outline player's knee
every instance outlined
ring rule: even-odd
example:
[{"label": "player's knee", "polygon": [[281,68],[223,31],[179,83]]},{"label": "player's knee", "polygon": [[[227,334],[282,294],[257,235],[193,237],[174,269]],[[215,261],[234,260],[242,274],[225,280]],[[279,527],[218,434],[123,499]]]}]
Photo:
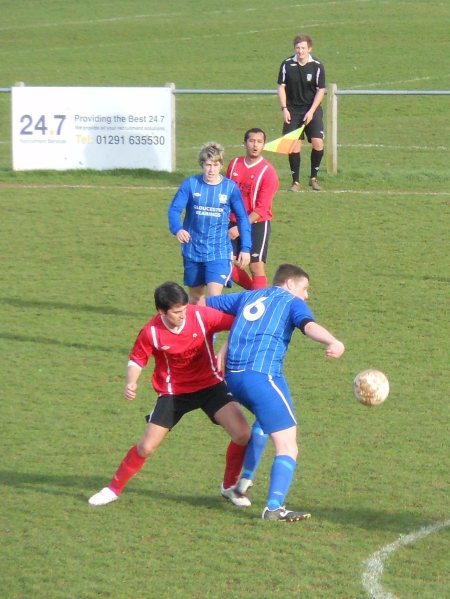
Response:
[{"label": "player's knee", "polygon": [[295,447],[292,447],[290,456],[295,460],[297,461],[298,455],[298,448],[295,444]]},{"label": "player's knee", "polygon": [[148,458],[154,451],[154,447],[144,442],[139,442],[137,445],[137,452],[140,457],[144,458]]},{"label": "player's knee", "polygon": [[243,420],[238,426],[234,427],[231,437],[234,442],[239,445],[247,445],[250,440],[251,436],[251,430],[247,422]]},{"label": "player's knee", "polygon": [[296,461],[299,453],[297,444],[295,440],[283,439],[277,438],[274,442],[276,455],[287,455]]},{"label": "player's knee", "polygon": [[250,439],[250,435],[240,434],[242,435],[233,435],[232,437],[232,441],[238,445],[245,446],[249,443]]},{"label": "player's knee", "polygon": [[191,293],[189,296],[189,303],[195,305],[197,305],[201,303],[205,296],[203,295],[205,294],[195,294]]}]

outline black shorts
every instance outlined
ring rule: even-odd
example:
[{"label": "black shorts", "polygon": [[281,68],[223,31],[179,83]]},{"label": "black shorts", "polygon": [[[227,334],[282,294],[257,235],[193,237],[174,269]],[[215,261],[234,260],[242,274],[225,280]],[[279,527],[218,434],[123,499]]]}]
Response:
[{"label": "black shorts", "polygon": [[191,393],[176,395],[159,395],[152,413],[145,417],[147,422],[151,422],[165,428],[172,429],[186,413],[201,408],[214,424],[218,424],[214,417],[219,410],[233,400],[234,398],[223,381],[216,385]]},{"label": "black shorts", "polygon": [[[271,232],[271,221],[261,221],[263,222],[258,222],[251,225],[252,246],[251,251],[251,263],[260,262],[266,263],[267,259],[269,240]],[[233,250],[233,254],[236,258],[240,252],[240,236],[232,241]]]},{"label": "black shorts", "polygon": [[[312,138],[324,139],[323,110],[320,105],[315,112],[312,121],[306,126],[304,131],[300,137],[301,141],[305,139],[305,133],[309,143],[310,143]],[[284,135],[299,128],[303,125],[305,115],[307,111],[306,110],[287,106],[291,116],[291,123],[284,123],[282,133]]]}]

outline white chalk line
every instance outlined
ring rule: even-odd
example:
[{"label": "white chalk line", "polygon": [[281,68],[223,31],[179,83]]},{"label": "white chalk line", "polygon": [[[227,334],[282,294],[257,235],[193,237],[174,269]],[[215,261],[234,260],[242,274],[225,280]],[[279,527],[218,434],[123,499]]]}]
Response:
[{"label": "white chalk line", "polygon": [[[276,27],[250,30],[246,29],[239,31],[230,31],[218,33],[208,33],[182,37],[177,37],[177,42],[188,42],[197,41],[201,39],[231,38],[247,36],[251,34],[255,35],[267,34],[279,31],[284,31],[286,27]],[[139,46],[147,44],[147,38],[138,38],[130,41],[123,38],[109,43],[82,43],[83,50],[91,48],[113,48],[122,47]],[[73,50],[74,46],[59,45],[55,46],[10,48],[13,54],[46,53],[50,50],[57,51],[71,49]],[[320,27],[331,27],[335,28],[339,26],[345,27],[349,24],[362,26],[366,24],[368,20],[342,20],[344,21],[312,22],[304,25],[310,29]],[[167,37],[152,39],[152,45],[159,44],[167,45]],[[9,48],[7,47],[2,49],[3,53],[8,52]],[[91,24],[96,22],[95,20],[88,22]],[[102,19],[105,21],[110,19]]]},{"label": "white chalk line", "polygon": [[[49,22],[35,23],[24,25],[8,25],[0,27],[0,31],[20,30],[46,28],[51,28],[65,26],[89,25],[101,23],[112,23],[144,19],[167,18],[165,19],[182,18],[186,18],[186,13],[182,12],[164,12],[158,13],[148,13],[107,17],[102,17],[95,19],[85,19],[61,21],[57,22],[53,21]],[[235,10],[223,8],[219,10],[212,10],[207,13],[203,13],[203,15],[208,14],[214,15],[235,14]],[[291,10],[293,8],[310,8],[309,4],[305,3],[303,4],[296,4],[286,7],[278,7],[279,11]],[[245,12],[254,12],[261,9],[258,7],[248,7],[241,9]],[[337,0],[336,1],[322,2],[320,6],[334,5],[338,4]],[[347,3],[358,3],[362,1],[373,1],[371,0],[351,0]],[[255,30],[257,34],[266,30]]]},{"label": "white chalk line", "polygon": [[391,85],[396,85],[406,83],[413,83],[421,81],[425,81],[440,80],[450,77],[450,74],[444,74],[441,76],[433,76],[417,77],[408,79],[392,81],[373,82],[362,84],[357,85],[349,87],[348,89],[365,89],[370,87]]},{"label": "white chalk line", "polygon": [[[177,190],[179,186],[157,186],[135,185],[107,185],[85,184],[33,184],[0,182],[0,189],[28,189],[32,190],[47,189],[53,190],[66,189],[100,190],[135,191],[173,191]],[[400,196],[421,196],[425,197],[438,196],[446,197],[450,196],[450,191],[438,191],[434,192],[430,191],[404,190],[366,190],[344,189],[337,190],[329,189],[321,191],[321,195],[326,194],[344,194],[367,195]],[[279,192],[285,191],[280,188]]]},{"label": "white chalk line", "polygon": [[363,148],[374,149],[391,149],[408,150],[431,151],[448,151],[448,148],[445,146],[422,146],[418,145],[404,146],[399,145],[377,144],[338,144],[338,147],[342,148],[359,149]]},{"label": "white chalk line", "polygon": [[364,562],[366,568],[362,576],[362,583],[365,590],[371,599],[396,599],[395,595],[385,590],[380,583],[380,579],[383,573],[385,563],[391,554],[400,548],[413,543],[433,533],[450,526],[450,519],[443,522],[428,526],[423,527],[419,530],[406,535],[402,535],[394,542],[383,547],[370,556],[370,558]]}]

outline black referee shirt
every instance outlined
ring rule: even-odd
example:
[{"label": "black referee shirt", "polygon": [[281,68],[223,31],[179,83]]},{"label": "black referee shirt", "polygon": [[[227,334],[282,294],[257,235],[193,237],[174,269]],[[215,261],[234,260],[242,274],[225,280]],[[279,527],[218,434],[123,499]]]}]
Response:
[{"label": "black referee shirt", "polygon": [[278,84],[285,84],[286,96],[286,103],[288,106],[297,107],[308,110],[312,104],[317,90],[325,88],[325,73],[324,66],[315,58],[311,56],[305,66],[302,66],[298,63],[295,55],[284,60],[280,67],[278,78]]}]

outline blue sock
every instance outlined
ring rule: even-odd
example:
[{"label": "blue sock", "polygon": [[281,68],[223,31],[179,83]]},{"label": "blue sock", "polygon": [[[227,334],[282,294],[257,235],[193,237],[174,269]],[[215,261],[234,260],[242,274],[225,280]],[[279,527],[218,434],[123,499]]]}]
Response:
[{"label": "blue sock", "polygon": [[247,448],[244,460],[242,477],[252,480],[254,479],[254,475],[259,465],[261,458],[266,446],[268,438],[268,435],[263,432],[257,420],[256,420],[252,427],[252,434]]},{"label": "blue sock", "polygon": [[296,462],[292,457],[285,455],[280,455],[275,457],[272,465],[270,483],[267,503],[267,507],[271,510],[279,509],[284,503],[285,498],[291,485],[296,466]]}]

